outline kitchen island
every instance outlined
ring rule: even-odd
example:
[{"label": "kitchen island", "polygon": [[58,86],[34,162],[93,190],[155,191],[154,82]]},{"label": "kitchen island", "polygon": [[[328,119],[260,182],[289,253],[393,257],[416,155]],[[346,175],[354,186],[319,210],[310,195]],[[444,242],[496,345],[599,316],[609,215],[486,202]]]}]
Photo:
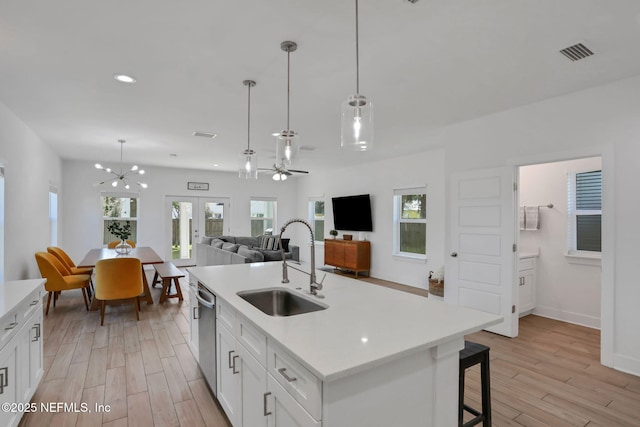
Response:
[{"label": "kitchen island", "polygon": [[[202,284],[216,296],[217,338],[217,398],[234,426],[322,425],[326,427],[341,426],[457,426],[457,405],[459,352],[464,346],[464,336],[501,321],[501,317],[362,282],[330,273],[324,281],[323,299],[308,295],[309,276],[289,268],[289,284],[281,284],[282,265],[278,263],[254,263],[250,264],[188,268],[191,285]],[[288,317],[269,316],[238,296],[238,292],[265,288],[286,288],[328,308],[322,310]],[[200,354],[211,349],[199,348]]]}]

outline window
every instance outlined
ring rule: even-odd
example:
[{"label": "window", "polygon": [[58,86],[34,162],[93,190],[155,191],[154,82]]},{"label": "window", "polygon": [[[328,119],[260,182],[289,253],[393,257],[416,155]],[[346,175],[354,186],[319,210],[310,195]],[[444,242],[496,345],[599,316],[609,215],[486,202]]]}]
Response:
[{"label": "window", "polygon": [[324,200],[317,198],[311,198],[309,201],[309,221],[311,225],[314,235],[315,242],[323,242],[325,233],[324,230],[324,217],[325,205]]},{"label": "window", "polygon": [[570,254],[578,252],[601,253],[601,225],[602,203],[602,175],[601,170],[570,174],[568,181],[568,248]]},{"label": "window", "polygon": [[251,236],[258,236],[264,234],[279,234],[276,232],[274,233],[274,229],[276,225],[276,220],[277,202],[273,199],[252,199],[251,202],[250,212],[251,218]]},{"label": "window", "polygon": [[54,186],[50,186],[49,193],[49,222],[50,238],[49,240],[50,246],[57,246],[58,222],[58,199],[57,190]]},{"label": "window", "polygon": [[399,256],[404,256],[412,258],[426,259],[426,187],[399,189],[394,190],[394,196],[393,200],[394,208],[394,249],[393,254]]},{"label": "window", "polygon": [[110,233],[106,227],[113,222],[118,222],[124,225],[126,221],[130,221],[131,227],[131,235],[128,239],[137,242],[137,210],[138,198],[130,195],[108,193],[110,194],[103,194],[101,200],[102,204],[103,226],[102,224],[103,246],[114,240],[118,240],[118,238]]}]

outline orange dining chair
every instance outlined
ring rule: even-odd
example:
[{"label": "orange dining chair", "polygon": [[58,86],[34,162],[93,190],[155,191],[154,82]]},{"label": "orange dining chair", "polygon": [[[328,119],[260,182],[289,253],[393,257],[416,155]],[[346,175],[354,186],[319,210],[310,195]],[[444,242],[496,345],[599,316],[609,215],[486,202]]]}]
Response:
[{"label": "orange dining chair", "polygon": [[[76,265],[65,251],[61,248],[53,246],[49,246],[51,247],[47,247],[47,251],[52,254],[59,259],[59,261],[67,267],[73,275],[87,275],[91,276],[93,273],[93,268],[89,267],[79,268]],[[90,280],[91,287],[93,287],[92,281]]]},{"label": "orange dining chair", "polygon": [[86,309],[89,310],[87,292],[91,276],[84,274],[73,275],[67,267],[63,264],[52,254],[45,252],[36,252],[35,257],[42,277],[47,279],[45,283],[45,289],[48,293],[45,315],[48,315],[52,294],[54,298],[54,308],[59,294],[62,290],[81,289],[83,296]]},{"label": "orange dining chair", "polygon": [[103,326],[105,306],[106,301],[133,299],[133,302],[137,320],[139,320],[139,311],[140,309],[138,296],[143,293],[142,266],[140,260],[136,258],[113,258],[100,260],[96,263],[95,270],[96,275],[95,286],[95,298],[101,302],[101,326]]},{"label": "orange dining chair", "polygon": [[[116,246],[121,243],[121,240],[116,240],[118,241],[113,241],[108,243],[107,246],[110,249],[115,249]],[[126,240],[127,243],[133,248],[137,247],[135,242],[130,240]]]}]

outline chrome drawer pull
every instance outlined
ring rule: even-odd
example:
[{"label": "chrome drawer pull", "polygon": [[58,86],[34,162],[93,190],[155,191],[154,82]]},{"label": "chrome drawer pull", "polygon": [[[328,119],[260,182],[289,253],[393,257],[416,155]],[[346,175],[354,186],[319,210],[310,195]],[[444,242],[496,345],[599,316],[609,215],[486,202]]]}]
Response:
[{"label": "chrome drawer pull", "polygon": [[30,304],[30,306],[33,306],[38,304],[38,302],[36,299],[34,302],[33,300]]},{"label": "chrome drawer pull", "polygon": [[279,368],[278,371],[288,382],[292,382],[297,380],[297,378],[295,377],[289,377],[286,373],[286,368]]},{"label": "chrome drawer pull", "polygon": [[33,340],[32,338],[32,342],[37,342],[41,336],[41,326],[39,322],[32,327],[32,329],[36,329],[36,334],[34,338]]},{"label": "chrome drawer pull", "polygon": [[269,392],[265,392],[263,396],[263,412],[264,416],[268,416],[272,414],[270,411],[268,413],[267,408],[267,397],[273,393]]},{"label": "chrome drawer pull", "polygon": [[13,322],[11,323],[10,323],[8,327],[5,327],[5,330],[11,330],[15,328],[18,324],[18,322]]},{"label": "chrome drawer pull", "polygon": [[[194,308],[193,306],[193,319],[197,320],[198,319],[200,318],[199,308],[200,308],[199,306],[195,306]],[[197,314],[196,316],[196,312],[197,310]]]},{"label": "chrome drawer pull", "polygon": [[234,374],[238,374],[239,372],[240,371],[236,371],[236,358],[238,358],[241,356],[236,355],[234,356],[233,357],[233,362],[232,373]]},{"label": "chrome drawer pull", "polygon": [[228,352],[228,367],[229,369],[233,369],[232,364],[232,353],[236,352],[234,351],[233,350]]},{"label": "chrome drawer pull", "polygon": [[8,367],[5,367],[0,369],[0,394],[3,394],[4,390],[5,389],[3,388],[8,386]]}]

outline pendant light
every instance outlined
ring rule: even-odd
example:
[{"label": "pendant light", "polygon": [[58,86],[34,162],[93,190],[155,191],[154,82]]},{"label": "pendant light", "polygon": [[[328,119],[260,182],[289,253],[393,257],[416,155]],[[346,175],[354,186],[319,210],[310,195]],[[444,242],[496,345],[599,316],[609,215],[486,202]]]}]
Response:
[{"label": "pendant light", "polygon": [[276,162],[278,166],[291,165],[292,158],[296,156],[299,149],[298,133],[290,129],[290,53],[297,50],[297,43],[290,41],[283,41],[280,46],[283,51],[287,53],[287,112],[286,129],[273,135],[276,136]]},{"label": "pendant light", "polygon": [[357,151],[365,151],[373,148],[373,138],[374,134],[373,123],[373,107],[371,102],[365,96],[360,94],[359,81],[359,53],[358,0],[355,0],[355,12],[356,20],[355,24],[356,34],[356,94],[349,96],[342,104],[341,148]]},{"label": "pendant light", "polygon": [[243,84],[248,87],[248,103],[247,126],[247,149],[243,150],[241,154],[241,158],[239,170],[239,177],[247,179],[257,179],[257,156],[255,151],[250,148],[250,116],[251,106],[250,101],[251,99],[250,94],[251,88],[255,86],[256,82],[252,80],[244,80]]},{"label": "pendant light", "polygon": [[[120,170],[117,172],[108,167],[106,168],[98,163],[95,164],[95,168],[102,170],[115,176],[110,179],[98,183],[95,185],[101,185],[107,182],[111,181],[112,187],[118,187],[121,183],[125,189],[130,189],[129,180],[135,175],[142,175],[146,172],[136,165],[132,166],[130,170],[124,172],[123,165],[123,146],[126,141],[122,139],[117,141],[121,144],[120,153]],[[146,189],[148,186],[145,182],[136,181],[136,184],[141,187]]]}]

